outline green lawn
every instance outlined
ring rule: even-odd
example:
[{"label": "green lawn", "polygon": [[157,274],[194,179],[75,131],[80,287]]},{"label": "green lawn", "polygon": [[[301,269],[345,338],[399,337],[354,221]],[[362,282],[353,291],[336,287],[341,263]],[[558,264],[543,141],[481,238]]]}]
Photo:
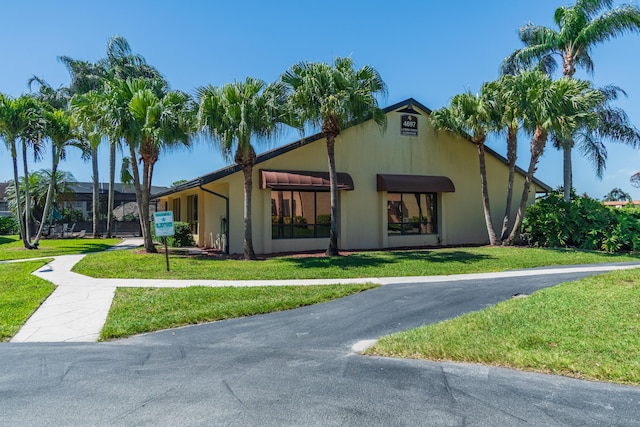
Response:
[{"label": "green lawn", "polygon": [[46,264],[46,260],[33,261],[5,264],[0,264],[0,308],[0,341],[8,341],[15,334],[31,315],[52,292],[55,288],[52,284],[31,274],[35,270]]},{"label": "green lawn", "polygon": [[222,288],[196,287],[175,289],[157,288],[118,288],[105,326],[101,332],[100,339],[105,340],[179,326],[266,313],[285,310],[328,301],[377,287],[371,284],[353,285],[298,286],[237,288],[227,287]]},{"label": "green lawn", "polygon": [[626,270],[588,278],[539,291],[526,298],[509,300],[490,308],[436,324],[384,337],[366,353],[373,355],[480,363],[564,375],[579,378],[640,385],[640,270]]},{"label": "green lawn", "polygon": [[76,254],[90,252],[102,251],[120,242],[120,239],[91,239],[87,238],[71,239],[44,239],[40,240],[38,249],[31,250],[25,249],[22,242],[18,236],[0,236],[0,260],[9,260],[48,257],[58,255]]},{"label": "green lawn", "polygon": [[282,257],[256,261],[210,259],[170,255],[170,272],[166,271],[164,254],[142,254],[131,251],[104,252],[88,255],[73,268],[75,272],[94,277],[117,278],[206,279],[237,280],[244,279],[305,279],[442,275],[465,273],[492,272],[543,266],[631,261],[640,261],[638,256],[619,255],[566,249],[551,249],[487,247],[446,249],[375,252],[359,252],[336,258],[318,257]]}]

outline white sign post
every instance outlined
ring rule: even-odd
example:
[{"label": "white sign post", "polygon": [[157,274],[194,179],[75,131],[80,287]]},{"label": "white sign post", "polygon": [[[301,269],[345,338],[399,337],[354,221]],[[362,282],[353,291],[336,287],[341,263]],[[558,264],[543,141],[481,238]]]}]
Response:
[{"label": "white sign post", "polygon": [[156,235],[163,238],[165,246],[166,261],[166,265],[167,271],[170,271],[169,263],[168,250],[168,241],[167,237],[175,235],[174,220],[172,211],[164,211],[160,212],[154,212],[154,226]]}]

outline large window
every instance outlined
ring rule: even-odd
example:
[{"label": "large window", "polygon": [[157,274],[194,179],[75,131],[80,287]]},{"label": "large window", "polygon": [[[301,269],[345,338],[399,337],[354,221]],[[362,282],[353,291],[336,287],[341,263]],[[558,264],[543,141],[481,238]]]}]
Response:
[{"label": "large window", "polygon": [[177,222],[181,220],[181,199],[177,198],[172,200],[172,208],[174,219]]},{"label": "large window", "polygon": [[437,220],[436,193],[388,193],[387,210],[388,208],[388,231],[389,235],[397,235],[430,234],[437,233]]},{"label": "large window", "polygon": [[272,238],[277,239],[329,237],[330,229],[330,193],[326,192],[282,191],[271,190],[272,227]]},{"label": "large window", "polygon": [[190,231],[195,234],[199,233],[198,232],[198,195],[188,195],[187,198],[187,222],[189,223]]}]

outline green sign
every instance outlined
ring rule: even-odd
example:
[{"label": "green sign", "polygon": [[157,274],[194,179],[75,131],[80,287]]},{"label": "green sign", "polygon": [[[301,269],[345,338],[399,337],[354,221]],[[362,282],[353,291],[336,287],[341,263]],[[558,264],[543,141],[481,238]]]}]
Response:
[{"label": "green sign", "polygon": [[171,236],[175,234],[174,226],[173,211],[163,211],[154,213],[154,220],[155,234],[160,237]]}]

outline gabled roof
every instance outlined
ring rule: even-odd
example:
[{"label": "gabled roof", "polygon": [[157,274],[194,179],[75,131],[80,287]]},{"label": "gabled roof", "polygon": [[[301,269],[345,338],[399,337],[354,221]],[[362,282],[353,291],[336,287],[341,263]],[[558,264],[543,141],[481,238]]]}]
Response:
[{"label": "gabled roof", "polygon": [[[234,164],[220,169],[158,193],[152,193],[152,198],[158,198],[182,191],[198,187],[212,182],[232,174],[241,170],[241,166]],[[265,152],[257,156],[256,161],[256,165],[316,141],[325,137],[321,132],[308,137],[302,138],[292,143]],[[405,100],[389,106],[382,110],[386,113],[394,112],[404,107],[416,107],[429,115],[433,111],[413,98],[409,98]],[[503,163],[508,164],[507,159],[485,145],[485,152],[495,157]],[[552,191],[551,187],[534,177],[533,182],[547,191]],[[515,168],[521,175],[526,175],[525,171],[518,167]],[[353,123],[353,126],[363,122]]]}]

